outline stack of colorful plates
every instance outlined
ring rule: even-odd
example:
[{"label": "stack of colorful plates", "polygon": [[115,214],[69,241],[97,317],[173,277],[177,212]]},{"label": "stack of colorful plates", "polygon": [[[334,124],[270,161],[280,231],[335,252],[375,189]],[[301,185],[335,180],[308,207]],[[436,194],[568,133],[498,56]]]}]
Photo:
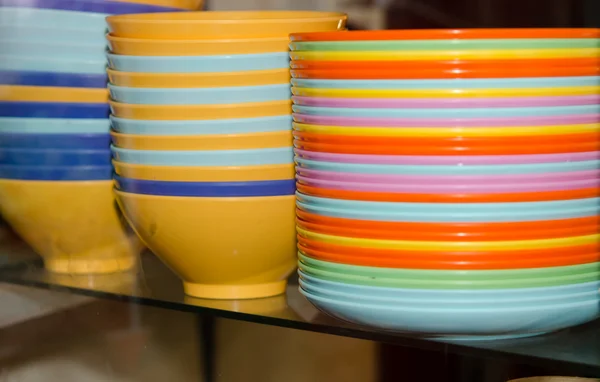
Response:
[{"label": "stack of colorful plates", "polygon": [[297,218],[302,293],[319,308],[344,320],[391,330],[409,331],[432,336],[456,336],[496,338],[533,335],[583,323],[597,317],[600,312],[599,196],[600,192],[600,67],[598,29],[508,30],[484,30],[351,32],[298,34],[291,36],[293,110],[298,189]]},{"label": "stack of colorful plates", "polygon": [[336,13],[304,12],[206,12],[202,13],[157,14],[109,17],[109,73],[112,116],[112,136],[117,198],[126,217],[145,243],[183,279],[185,292],[189,295],[205,298],[256,298],[284,293],[287,277],[295,266],[294,192],[295,188],[292,141],[289,74],[288,35],[294,31],[334,31],[344,27],[345,15]]},{"label": "stack of colorful plates", "polygon": [[106,62],[105,17],[109,14],[164,11],[174,9],[140,3],[89,0],[68,1],[57,0],[0,0],[0,122],[0,212],[19,234],[44,257],[49,270],[62,273],[104,273],[130,269],[134,264],[139,245],[134,235],[125,231],[111,195],[111,178],[108,93],[106,89]]}]

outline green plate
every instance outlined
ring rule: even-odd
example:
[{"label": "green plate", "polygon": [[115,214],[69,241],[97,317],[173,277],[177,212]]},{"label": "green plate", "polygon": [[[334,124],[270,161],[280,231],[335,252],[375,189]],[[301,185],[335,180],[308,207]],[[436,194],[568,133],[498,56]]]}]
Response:
[{"label": "green plate", "polygon": [[600,280],[600,263],[594,263],[572,266],[513,270],[456,271],[399,269],[368,267],[333,263],[313,259],[299,253],[299,268],[306,273],[328,280],[363,285],[405,288],[440,289],[486,289],[519,288],[554,286],[595,281]]},{"label": "green plate", "polygon": [[463,40],[458,39],[454,40],[397,40],[375,41],[339,41],[333,42],[329,41],[317,42],[293,42],[289,44],[292,51],[372,51],[405,50],[423,51],[430,50],[449,50],[458,49],[462,50],[493,49],[550,49],[573,48],[596,48],[600,47],[600,39],[477,39]]}]

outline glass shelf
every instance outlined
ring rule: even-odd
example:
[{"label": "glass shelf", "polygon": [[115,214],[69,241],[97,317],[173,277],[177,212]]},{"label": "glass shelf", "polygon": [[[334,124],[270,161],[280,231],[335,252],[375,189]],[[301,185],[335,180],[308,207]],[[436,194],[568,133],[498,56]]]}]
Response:
[{"label": "glass shelf", "polygon": [[264,299],[231,301],[198,299],[184,295],[180,280],[163,265],[156,257],[149,253],[143,254],[140,268],[137,272],[99,276],[69,276],[52,274],[45,271],[39,258],[21,242],[3,240],[0,246],[0,281],[34,287],[157,307],[296,329],[364,339],[397,345],[458,354],[506,360],[512,362],[543,366],[564,373],[577,373],[600,377],[600,320],[577,327],[542,336],[518,340],[455,342],[419,337],[411,334],[384,332],[345,323],[331,318],[315,309],[298,291],[297,276],[291,278],[285,295]]}]

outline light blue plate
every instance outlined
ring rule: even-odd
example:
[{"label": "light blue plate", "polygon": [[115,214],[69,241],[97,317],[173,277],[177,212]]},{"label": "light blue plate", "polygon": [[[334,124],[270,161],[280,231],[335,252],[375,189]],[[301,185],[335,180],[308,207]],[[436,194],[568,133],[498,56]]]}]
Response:
[{"label": "light blue plate", "polygon": [[162,89],[122,87],[108,84],[108,86],[112,99],[116,101],[131,104],[164,105],[198,105],[221,104],[228,104],[252,102],[261,102],[289,100],[291,96],[290,86],[285,84],[257,86],[224,87],[218,88],[168,89],[160,88]]},{"label": "light blue plate", "polygon": [[76,134],[87,133],[91,134],[100,133],[109,133],[109,121],[106,119],[78,119],[56,118],[34,118],[0,117],[0,133],[53,134],[67,134],[71,133]]},{"label": "light blue plate", "polygon": [[310,275],[299,270],[300,280],[311,287],[329,293],[339,293],[340,297],[353,296],[368,297],[397,301],[404,301],[411,304],[432,303],[447,305],[457,303],[478,303],[482,304],[500,302],[522,302],[544,300],[591,293],[595,294],[600,299],[600,281],[546,287],[499,289],[416,289],[385,287],[355,284],[326,280],[314,275]]},{"label": "light blue plate", "polygon": [[107,28],[105,19],[109,14],[85,12],[78,12],[74,11],[23,7],[0,7],[0,25],[4,26],[10,24],[31,25],[37,27],[54,28],[58,27],[90,30],[102,34]]},{"label": "light blue plate", "polygon": [[[346,108],[320,107],[293,105],[293,112],[305,115],[340,117],[383,118],[492,118],[554,116],[580,114],[599,114],[598,119],[600,122],[600,105],[587,105],[552,107],[526,107],[504,108],[468,108],[424,109],[410,109],[398,108],[394,109],[380,108]],[[303,122],[302,116],[300,115],[294,117],[297,122]]]},{"label": "light blue plate", "polygon": [[503,165],[398,165],[376,164],[365,164],[343,163],[320,161],[306,159],[296,156],[294,161],[302,168],[326,171],[353,173],[378,174],[417,175],[495,175],[541,173],[574,172],[579,171],[596,170],[600,168],[600,160],[570,162],[550,163]]},{"label": "light blue plate", "polygon": [[301,289],[301,293],[319,309],[339,319],[357,324],[370,326],[379,329],[417,333],[433,336],[477,336],[473,340],[488,339],[484,336],[507,337],[533,335],[554,331],[581,324],[597,318],[600,314],[600,304],[597,298],[585,301],[559,304],[535,304],[510,308],[498,307],[470,308],[441,308],[436,306],[426,307],[406,307],[399,305],[349,302],[318,296]]},{"label": "light blue plate", "polygon": [[[596,206],[590,206],[578,208],[566,208],[560,209],[531,211],[520,209],[516,207],[508,211],[484,212],[475,213],[457,212],[434,213],[404,212],[392,211],[384,212],[334,207],[327,207],[311,204],[301,201],[297,201],[298,208],[317,215],[362,220],[384,221],[399,222],[422,222],[427,223],[438,222],[442,223],[449,222],[507,222],[530,221],[564,219],[578,218],[594,216],[600,214],[600,207]],[[457,209],[468,204],[463,204],[457,203]]]},{"label": "light blue plate", "polygon": [[45,59],[47,57],[53,57],[63,59],[69,59],[99,61],[105,60],[106,50],[106,43],[89,43],[85,44],[65,43],[58,43],[51,40],[48,42],[31,42],[20,40],[12,36],[10,40],[4,39],[0,39],[0,51],[3,55],[20,56]]},{"label": "light blue plate", "polygon": [[281,148],[242,150],[187,151],[172,151],[140,150],[124,149],[111,146],[114,158],[119,161],[127,163],[151,165],[194,166],[243,166],[277,164],[285,164],[293,162],[293,152],[291,147]]},{"label": "light blue plate", "polygon": [[600,76],[583,76],[575,77],[555,77],[521,78],[483,79],[452,79],[402,80],[350,80],[306,79],[291,79],[292,85],[303,88],[322,88],[345,89],[466,89],[489,88],[535,88],[546,87],[550,88],[559,87],[586,86],[596,86],[600,85]]},{"label": "light blue plate", "polygon": [[[362,303],[385,304],[389,306],[420,307],[459,308],[482,308],[486,307],[505,308],[521,306],[530,306],[533,304],[550,304],[576,302],[587,301],[594,299],[600,300],[600,295],[597,289],[578,293],[562,293],[536,298],[523,298],[517,299],[487,296],[473,299],[466,297],[458,299],[451,299],[438,297],[429,299],[423,298],[407,298],[403,296],[387,297],[383,297],[377,293],[379,288],[394,290],[394,288],[375,287],[355,285],[356,289],[363,287],[372,289],[367,290],[357,291],[352,294],[332,288],[324,287],[316,285],[307,279],[300,278],[299,283],[301,288],[310,293],[321,297],[334,299],[338,301],[342,301]],[[593,282],[588,284],[598,284]],[[343,283],[336,283],[343,285]]]},{"label": "light blue plate", "polygon": [[[236,134],[260,132],[273,132],[278,131],[291,130],[291,115],[282,116],[212,120],[184,121],[135,120],[120,118],[112,116],[110,118],[112,129],[120,133],[140,135],[204,135],[227,134]],[[0,119],[0,132],[2,123]]]},{"label": "light blue plate", "polygon": [[263,54],[225,55],[205,56],[182,56],[174,57],[152,56],[133,56],[109,54],[107,55],[110,68],[120,71],[148,73],[193,73],[216,72],[228,72],[289,68],[289,58],[287,53],[265,53]]},{"label": "light blue plate", "polygon": [[351,211],[373,211],[389,213],[409,213],[432,214],[490,214],[518,212],[532,212],[556,210],[571,209],[577,209],[600,208],[600,198],[591,198],[567,200],[535,202],[513,202],[491,203],[426,203],[392,202],[359,201],[335,199],[310,196],[298,193],[297,198],[300,202],[320,207],[345,209]]},{"label": "light blue plate", "polygon": [[76,59],[51,57],[43,58],[32,56],[5,55],[0,53],[0,70],[13,71],[28,71],[84,74],[106,74],[106,59],[90,60],[80,60]]},{"label": "light blue plate", "polygon": [[9,37],[15,40],[31,43],[45,43],[49,42],[56,43],[100,45],[105,46],[107,45],[105,34],[103,29],[84,29],[66,28],[59,25],[52,27],[44,26],[40,26],[30,23],[18,24],[8,23],[0,25],[0,36]]}]

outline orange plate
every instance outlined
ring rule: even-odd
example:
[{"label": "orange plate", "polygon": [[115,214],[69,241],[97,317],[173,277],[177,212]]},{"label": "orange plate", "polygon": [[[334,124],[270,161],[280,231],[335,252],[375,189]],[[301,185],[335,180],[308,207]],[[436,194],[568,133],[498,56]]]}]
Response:
[{"label": "orange plate", "polygon": [[600,226],[600,216],[595,216],[579,218],[522,222],[476,223],[426,223],[392,222],[350,219],[324,216],[311,213],[297,208],[297,216],[303,220],[323,225],[362,229],[403,231],[413,233],[438,233],[444,235],[453,235],[458,233],[475,236],[493,234],[497,234],[505,240],[520,240],[535,239],[531,232],[540,231],[548,231],[570,227],[595,226]]},{"label": "orange plate", "polygon": [[316,241],[297,235],[298,244],[310,249],[343,255],[360,257],[364,256],[371,257],[396,258],[413,258],[418,257],[432,259],[453,259],[463,261],[472,261],[469,257],[474,257],[478,260],[482,259],[493,260],[509,259],[512,261],[524,258],[534,258],[543,259],[552,257],[557,258],[571,256],[582,256],[597,253],[600,249],[600,243],[576,246],[562,247],[553,248],[550,252],[547,248],[542,249],[499,251],[481,251],[473,252],[463,251],[459,252],[437,251],[415,251],[387,249],[354,247],[348,246],[343,246]]},{"label": "orange plate", "polygon": [[500,137],[452,138],[372,137],[367,137],[332,135],[294,131],[294,146],[309,151],[320,152],[362,154],[395,155],[498,155],[535,154],[596,151],[600,150],[600,136],[594,133],[523,137]]},{"label": "orange plate", "polygon": [[442,40],[447,39],[485,39],[552,38],[600,38],[600,29],[592,28],[499,28],[487,29],[428,29],[394,30],[354,31],[332,32],[294,33],[290,35],[290,41],[359,41],[382,40],[434,40],[438,39]]},{"label": "orange plate", "polygon": [[463,60],[429,61],[340,61],[292,60],[289,66],[293,69],[336,70],[391,70],[395,71],[404,70],[464,70],[504,70],[511,72],[520,70],[553,69],[559,69],[563,70],[578,67],[594,67],[600,65],[600,58],[565,58],[543,59],[499,60]]},{"label": "orange plate", "polygon": [[327,189],[305,185],[297,182],[297,189],[304,194],[335,199],[389,202],[437,203],[484,203],[507,202],[524,202],[545,201],[568,200],[598,197],[600,196],[600,188],[593,188],[570,190],[514,193],[463,194],[424,194],[402,193],[392,193],[351,191],[335,189]]},{"label": "orange plate", "polygon": [[298,217],[296,221],[298,226],[312,232],[339,236],[374,239],[395,240],[434,241],[496,241],[529,240],[560,238],[575,236],[580,236],[596,234],[599,228],[599,224],[593,224],[577,226],[567,226],[550,229],[542,229],[536,228],[522,235],[528,235],[523,239],[514,238],[519,235],[519,232],[509,231],[483,232],[472,234],[459,231],[453,233],[430,231],[410,231],[388,230],[373,228],[358,228],[341,226],[333,224],[328,224],[309,222]]},{"label": "orange plate", "polygon": [[400,257],[384,258],[372,256],[354,256],[327,252],[311,249],[299,244],[298,249],[307,256],[319,260],[353,265],[392,268],[422,269],[457,270],[502,269],[542,268],[547,267],[565,266],[590,263],[599,261],[600,257],[600,253],[596,251],[587,254],[558,257],[532,258],[525,257],[517,259],[498,258],[492,259],[478,257],[467,261],[455,259],[432,258],[428,256],[412,257]]},{"label": "orange plate", "polygon": [[293,134],[298,139],[307,142],[313,142],[346,145],[360,144],[367,145],[408,145],[423,146],[446,147],[463,147],[467,148],[474,147],[507,146],[506,147],[526,145],[567,145],[591,142],[600,143],[600,136],[596,133],[563,134],[555,135],[515,136],[483,137],[406,137],[380,136],[350,136],[334,134],[328,134],[299,131],[294,131]]},{"label": "orange plate", "polygon": [[583,76],[598,76],[600,73],[600,66],[595,65],[593,66],[584,66],[560,68],[547,67],[535,68],[505,68],[483,69],[451,69],[447,68],[416,70],[394,70],[390,69],[378,70],[343,69],[293,69],[290,71],[292,78],[315,79],[432,79],[485,78],[512,78],[535,77],[560,77]]}]

